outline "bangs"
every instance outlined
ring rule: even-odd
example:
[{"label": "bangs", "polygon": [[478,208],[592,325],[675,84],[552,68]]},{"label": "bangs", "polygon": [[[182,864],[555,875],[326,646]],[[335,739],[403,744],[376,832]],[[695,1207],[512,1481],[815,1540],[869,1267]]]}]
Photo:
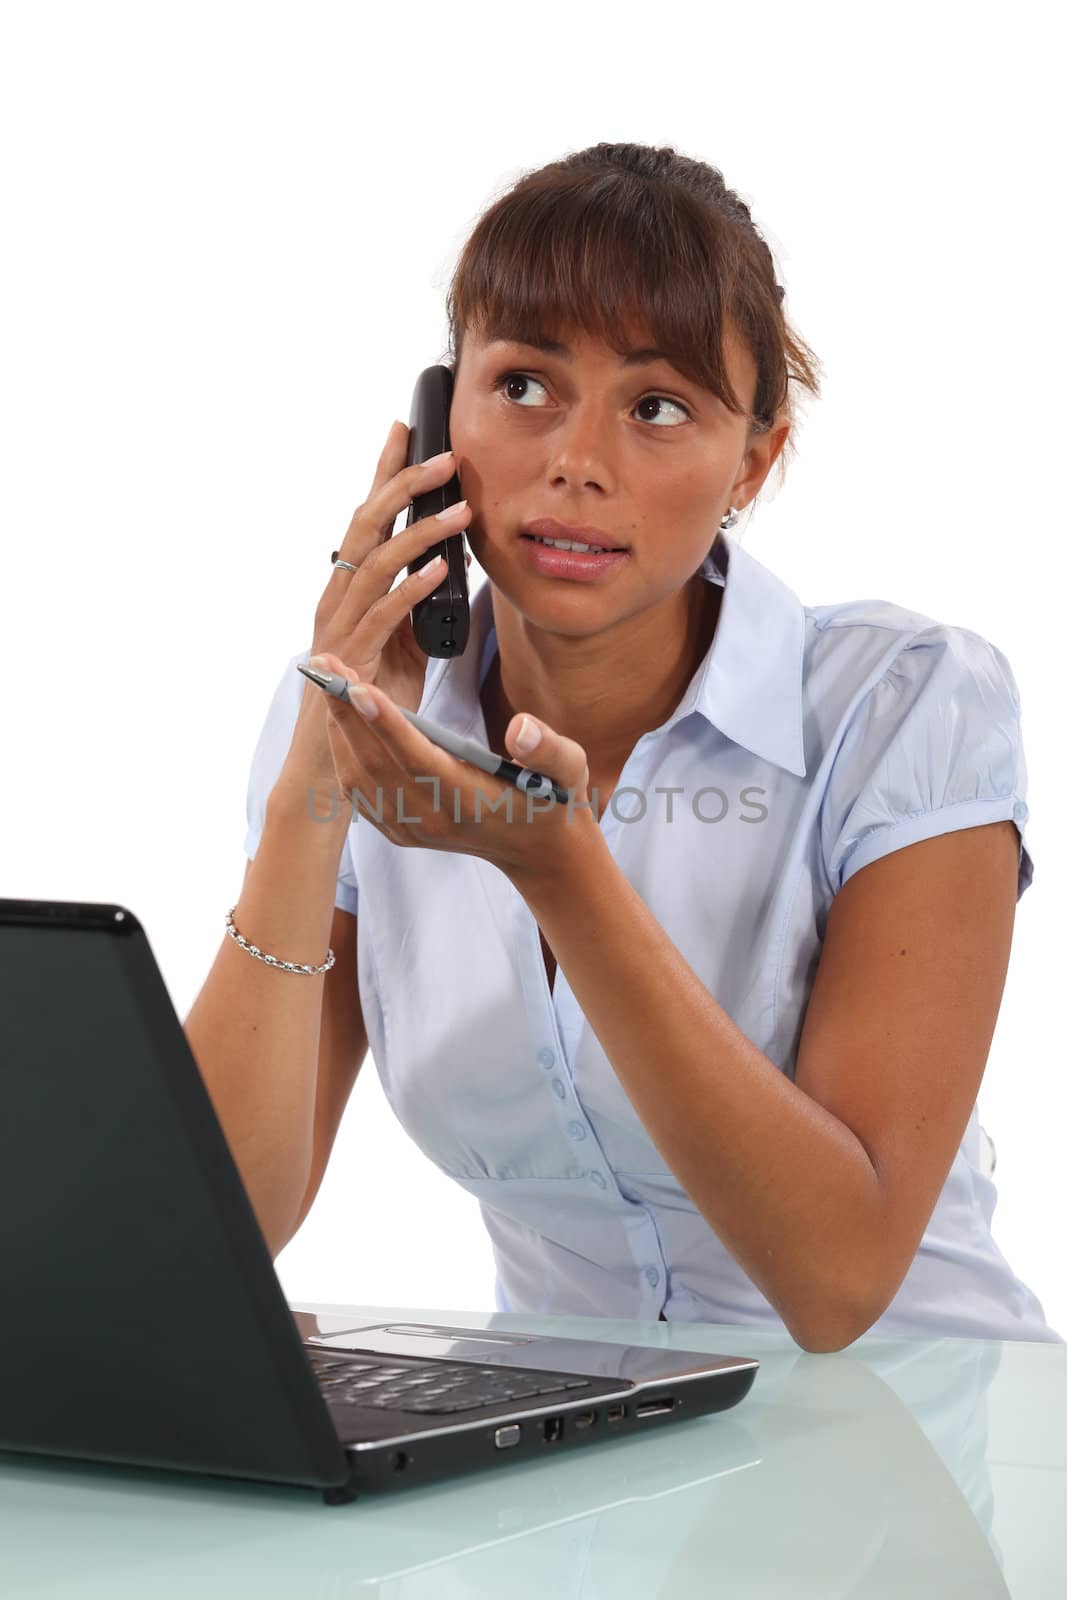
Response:
[{"label": "bangs", "polygon": [[747,415],[753,428],[781,405],[784,395],[762,396],[757,390],[755,415],[749,414],[730,383],[723,352],[724,325],[731,321],[753,351],[760,372],[759,318],[746,293],[746,267],[726,226],[682,191],[657,185],[620,183],[612,173],[591,178],[586,172],[579,180],[543,191],[536,186],[517,190],[496,205],[474,230],[448,295],[449,320],[456,332],[457,362],[464,328],[485,340],[502,339],[541,344],[581,332],[625,356],[638,347],[653,346],[686,378],[711,392],[734,414]]}]

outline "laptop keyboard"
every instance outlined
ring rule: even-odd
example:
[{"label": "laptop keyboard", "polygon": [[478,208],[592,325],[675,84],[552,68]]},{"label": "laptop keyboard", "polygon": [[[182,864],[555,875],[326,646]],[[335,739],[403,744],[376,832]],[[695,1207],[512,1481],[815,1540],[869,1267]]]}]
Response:
[{"label": "laptop keyboard", "polygon": [[365,1406],[428,1413],[450,1413],[590,1387],[589,1379],[549,1372],[439,1360],[398,1362],[371,1356],[338,1356],[332,1353],[307,1351],[311,1367],[326,1398]]}]

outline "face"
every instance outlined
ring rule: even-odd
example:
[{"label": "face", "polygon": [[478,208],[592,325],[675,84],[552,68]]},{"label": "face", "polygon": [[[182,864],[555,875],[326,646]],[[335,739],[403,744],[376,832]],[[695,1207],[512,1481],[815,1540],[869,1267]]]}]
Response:
[{"label": "face", "polygon": [[[449,429],[462,489],[473,510],[467,534],[471,550],[497,589],[532,620],[579,623],[621,603],[620,617],[680,594],[700,567],[731,504],[740,510],[754,498],[789,434],[785,421],[766,434],[748,434],[748,418],[732,414],[712,392],[684,377],[663,358],[628,366],[611,348],[572,330],[566,341],[571,358],[520,343],[465,338],[455,386]],[[540,573],[520,539],[520,529],[542,516],[602,531],[606,545],[626,547],[623,558],[593,580],[580,581]],[[723,345],[734,392],[751,411],[757,376],[754,358],[730,329]],[[653,343],[639,331],[630,343],[637,349]]]}]

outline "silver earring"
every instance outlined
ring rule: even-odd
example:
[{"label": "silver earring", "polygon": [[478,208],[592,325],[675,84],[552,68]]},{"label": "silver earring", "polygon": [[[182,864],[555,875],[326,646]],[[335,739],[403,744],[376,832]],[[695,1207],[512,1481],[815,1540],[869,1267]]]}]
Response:
[{"label": "silver earring", "polygon": [[739,515],[737,509],[731,506],[727,515],[720,521],[720,530],[725,531],[734,527],[737,523],[739,519]]}]

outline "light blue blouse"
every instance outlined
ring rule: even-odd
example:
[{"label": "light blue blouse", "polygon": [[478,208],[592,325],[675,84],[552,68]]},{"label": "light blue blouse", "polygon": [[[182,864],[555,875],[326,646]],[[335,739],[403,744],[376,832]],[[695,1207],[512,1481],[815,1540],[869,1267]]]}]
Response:
[{"label": "light blue blouse", "polygon": [[[1019,896],[1033,877],[1024,831],[1028,813],[1018,691],[1007,658],[981,636],[877,599],[809,607],[730,535],[721,534],[700,575],[725,589],[713,641],[672,715],[636,742],[600,823],[612,855],[700,979],[746,1035],[791,1077],[830,903],[854,872],[891,851],[946,832],[1012,818],[1020,832]],[[500,1310],[784,1327],[776,1311],[726,1250],[652,1144],[559,968],[550,991],[535,917],[500,870],[472,856],[391,844],[365,816],[347,832],[335,904],[358,915],[357,977],[372,1056],[391,1109],[424,1154],[478,1200],[497,1266],[496,1305]],[[910,1270],[872,1333],[1062,1341],[992,1239],[995,1184],[981,1171],[976,1107]],[[497,649],[490,583],[472,592],[470,639],[461,658],[429,660],[420,712],[486,744],[479,689]],[[288,751],[305,682],[295,668],[309,649],[289,660],[252,756],[245,853],[258,849],[268,796]]]}]

